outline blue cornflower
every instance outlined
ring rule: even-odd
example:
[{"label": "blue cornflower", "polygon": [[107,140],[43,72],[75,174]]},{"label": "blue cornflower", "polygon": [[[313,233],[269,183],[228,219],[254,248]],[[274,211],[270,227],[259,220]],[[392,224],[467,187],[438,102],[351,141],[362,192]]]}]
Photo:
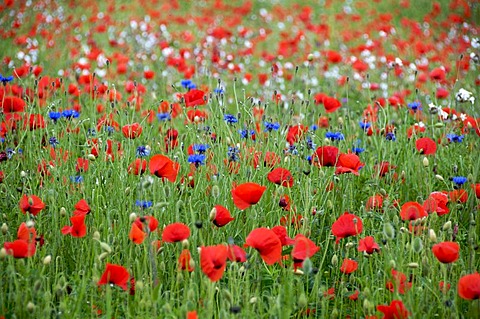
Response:
[{"label": "blue cornflower", "polygon": [[59,112],[49,112],[49,116],[51,120],[52,119],[56,124],[56,121],[62,117],[62,114]]},{"label": "blue cornflower", "polygon": [[310,127],[311,132],[312,131],[316,131],[318,129],[318,125],[314,124],[313,123]]},{"label": "blue cornflower", "polygon": [[74,183],[79,183],[83,182],[83,176],[79,175],[77,176],[70,176],[70,180]]},{"label": "blue cornflower", "polygon": [[187,79],[183,80],[181,82],[182,87],[186,88],[188,89],[190,85],[194,85],[195,86],[191,80]]},{"label": "blue cornflower", "polygon": [[96,129],[89,128],[87,131],[87,136],[96,136]]},{"label": "blue cornflower", "polygon": [[265,121],[264,124],[265,127],[264,132],[267,132],[276,131],[280,128],[280,124],[277,122],[274,123]]},{"label": "blue cornflower", "polygon": [[15,153],[14,149],[10,148],[8,148],[7,147],[6,152],[8,159],[11,159],[16,152]]},{"label": "blue cornflower", "polygon": [[201,165],[204,165],[205,160],[206,156],[203,154],[194,154],[188,156],[188,162],[193,164],[197,167]]},{"label": "blue cornflower", "polygon": [[138,157],[144,157],[149,156],[151,151],[150,148],[149,148],[145,146],[139,146],[138,148],[137,146],[136,155]]},{"label": "blue cornflower", "polygon": [[49,139],[49,143],[54,149],[59,143],[56,137],[52,137],[50,138]]},{"label": "blue cornflower", "polygon": [[215,94],[220,95],[224,93],[224,89],[222,88],[215,88],[214,91]]},{"label": "blue cornflower", "polygon": [[358,155],[366,150],[363,148],[357,147],[353,146],[355,147],[352,147],[352,152],[356,154],[357,155]]},{"label": "blue cornflower", "polygon": [[225,120],[227,124],[233,124],[238,122],[238,120],[234,115],[230,114],[225,114],[224,116],[224,120]]},{"label": "blue cornflower", "polygon": [[0,138],[0,143],[2,143],[6,140],[3,138],[4,137]]},{"label": "blue cornflower", "polygon": [[79,113],[77,111],[73,110],[64,110],[62,113],[62,117],[69,119],[73,118],[77,118],[79,117]]},{"label": "blue cornflower", "polygon": [[228,150],[227,154],[229,162],[230,161],[238,161],[239,159],[239,154],[240,152],[238,148],[234,147],[229,147]]},{"label": "blue cornflower", "polygon": [[298,151],[295,145],[293,144],[291,145],[290,145],[288,149],[287,148],[286,153],[291,153],[293,155],[298,155]]},{"label": "blue cornflower", "polygon": [[112,134],[115,130],[116,129],[112,126],[104,126],[104,129],[107,133]]},{"label": "blue cornflower", "polygon": [[136,200],[135,205],[136,206],[141,207],[139,208],[145,209],[153,206],[153,205],[152,201],[140,200]]},{"label": "blue cornflower", "polygon": [[166,112],[168,113],[157,113],[157,119],[160,121],[169,121],[171,118],[170,113]]},{"label": "blue cornflower", "polygon": [[12,76],[4,77],[1,73],[0,76],[0,82],[2,82],[5,87],[6,83],[13,81],[14,77]]},{"label": "blue cornflower", "polygon": [[407,104],[408,108],[415,112],[418,110],[422,110],[421,103],[417,101],[415,101]]},{"label": "blue cornflower", "polygon": [[395,141],[396,141],[396,137],[394,133],[392,132],[388,132],[385,136],[386,140]]},{"label": "blue cornflower", "polygon": [[307,148],[312,150],[316,149],[316,144],[314,143],[313,142],[312,138],[309,136],[307,136],[306,139],[307,144]]},{"label": "blue cornflower", "polygon": [[326,132],[325,137],[333,141],[345,140],[344,139],[344,135],[342,133],[338,132]]},{"label": "blue cornflower", "polygon": [[467,177],[460,176],[456,176],[452,178],[452,181],[458,186],[460,186],[467,182]]},{"label": "blue cornflower", "polygon": [[210,146],[207,144],[194,144],[192,147],[193,151],[199,154],[202,154],[206,152],[206,151]]},{"label": "blue cornflower", "polygon": [[458,135],[451,133],[449,134],[446,135],[446,136],[449,142],[453,142],[460,143],[463,141],[464,135]]},{"label": "blue cornflower", "polygon": [[360,128],[365,131],[369,129],[371,127],[371,123],[370,122],[360,121],[359,124]]}]

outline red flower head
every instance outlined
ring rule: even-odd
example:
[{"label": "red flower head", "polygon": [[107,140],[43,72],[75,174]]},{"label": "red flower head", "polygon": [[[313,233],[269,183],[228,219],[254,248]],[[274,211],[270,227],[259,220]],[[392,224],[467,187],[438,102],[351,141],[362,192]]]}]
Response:
[{"label": "red flower head", "polygon": [[77,162],[75,168],[77,172],[84,172],[88,171],[89,165],[89,160],[84,158],[77,158]]},{"label": "red flower head", "polygon": [[158,177],[166,179],[173,183],[176,179],[178,174],[179,168],[179,164],[173,161],[169,158],[163,155],[158,154],[151,157],[149,164],[149,168],[151,173]]},{"label": "red flower head", "polygon": [[1,107],[0,108],[2,109],[3,113],[24,112],[25,105],[25,101],[18,97],[12,96],[6,96],[2,98],[4,99],[0,99],[0,103],[2,103]]},{"label": "red flower head", "polygon": [[381,195],[377,194],[376,195],[370,196],[367,201],[365,209],[368,211],[373,211],[377,210],[378,211],[382,211],[383,209],[383,198]]},{"label": "red flower head", "polygon": [[270,172],[267,176],[267,178],[270,182],[286,187],[292,187],[294,183],[294,179],[289,170],[282,168],[276,168]]},{"label": "red flower head", "polygon": [[180,271],[181,270],[186,270],[190,272],[191,272],[195,269],[194,268],[191,263],[192,258],[191,255],[190,251],[187,249],[183,249],[179,257],[178,263]]},{"label": "red flower head", "polygon": [[146,225],[147,225],[150,232],[151,232],[155,231],[158,227],[159,222],[158,221],[154,216],[145,216],[141,217],[138,217],[134,222],[140,229],[144,230]]},{"label": "red flower head", "polygon": [[35,216],[41,211],[45,208],[45,205],[40,198],[35,195],[29,195],[31,196],[23,195],[21,199],[20,200],[19,205],[22,212],[22,213],[26,214],[27,212]]},{"label": "red flower head", "polygon": [[446,77],[446,72],[444,68],[439,67],[432,70],[429,75],[431,80],[435,82],[440,82],[445,81]]},{"label": "red flower head", "polygon": [[258,228],[251,231],[247,237],[245,246],[255,248],[260,254],[262,259],[269,265],[271,265],[281,260],[282,248],[282,244],[275,232],[269,229],[265,228]]},{"label": "red flower head", "polygon": [[373,254],[374,252],[378,252],[380,251],[380,247],[379,246],[375,241],[374,237],[370,236],[368,236],[359,240],[358,251],[363,252],[363,251],[369,254]]},{"label": "red flower head", "polygon": [[230,261],[239,262],[244,262],[247,260],[246,256],[246,252],[240,247],[236,245],[229,245],[228,248],[229,251],[228,258]]},{"label": "red flower head", "polygon": [[326,112],[328,113],[332,113],[334,112],[341,107],[341,102],[338,100],[332,97],[327,96],[323,98],[323,104]]},{"label": "red flower head", "polygon": [[295,242],[296,241],[287,236],[287,231],[286,227],[282,226],[276,226],[272,228],[272,230],[277,236],[280,239],[282,246],[291,245],[293,245]]},{"label": "red flower head", "polygon": [[402,301],[398,300],[394,300],[389,304],[391,305],[381,305],[377,306],[377,310],[383,313],[384,314],[383,319],[404,319],[408,318],[410,314],[404,305]]},{"label": "red flower head", "polygon": [[358,170],[364,166],[364,163],[361,162],[359,157],[355,154],[340,154],[336,166],[335,174],[351,173],[357,175],[359,175]]},{"label": "red flower head", "polygon": [[443,242],[436,244],[432,247],[432,251],[436,258],[442,263],[451,263],[456,261],[459,257],[459,253],[460,247],[458,243],[454,242],[446,241],[447,242]]},{"label": "red flower head", "polygon": [[302,234],[298,234],[294,239],[294,246],[291,254],[293,259],[295,263],[302,263],[305,259],[310,258],[317,252],[321,249],[317,246],[316,246],[314,242],[309,239]]},{"label": "red flower head", "polygon": [[466,275],[460,278],[458,282],[458,286],[457,290],[460,297],[467,300],[471,300],[480,299],[480,274],[476,272],[472,274]]},{"label": "red flower head", "polygon": [[475,193],[476,198],[479,199],[480,199],[480,183],[476,183],[478,184],[472,184],[471,186]]},{"label": "red flower head", "polygon": [[100,279],[97,284],[100,285],[113,284],[118,286],[124,290],[127,290],[127,284],[129,281],[130,276],[129,273],[125,267],[118,265],[107,263],[106,268]]},{"label": "red flower head", "polygon": [[18,239],[13,242],[5,242],[4,245],[5,251],[6,249],[7,254],[11,255],[15,258],[24,258],[31,257],[35,254],[36,250],[36,246],[34,241],[30,242],[27,241],[22,239]]},{"label": "red flower head", "polygon": [[86,215],[90,213],[91,211],[91,209],[85,199],[81,199],[74,205],[75,210],[73,213],[74,216],[81,215]]},{"label": "red flower head", "polygon": [[138,123],[134,123],[130,125],[126,125],[122,127],[122,132],[125,138],[134,139],[140,136],[142,132],[142,126]]},{"label": "red flower head", "polygon": [[230,222],[234,220],[227,208],[224,208],[226,207],[220,205],[216,205],[212,211],[211,215],[211,219],[214,225],[218,227],[221,227],[226,225]]},{"label": "red flower head", "polygon": [[403,221],[404,220],[414,220],[428,216],[427,212],[424,210],[423,206],[416,202],[407,202],[402,205],[400,214]]},{"label": "red flower head", "polygon": [[62,234],[65,235],[70,234],[72,237],[76,237],[80,238],[85,236],[87,232],[87,228],[85,224],[85,219],[86,215],[78,215],[70,218],[70,220],[72,224],[72,226],[64,226],[61,230]]},{"label": "red flower head", "polygon": [[178,222],[177,222],[166,226],[163,231],[162,234],[162,240],[165,242],[170,242],[170,243],[182,241],[190,237],[190,230],[188,226],[182,223]]},{"label": "red flower head", "polygon": [[203,273],[208,276],[211,281],[215,282],[221,279],[226,267],[226,263],[228,255],[228,250],[227,246],[223,245],[218,245],[214,246],[210,246],[202,247],[200,251],[200,262]]},{"label": "red flower head", "polygon": [[312,157],[313,164],[319,166],[319,167],[326,166],[334,166],[337,164],[338,154],[339,151],[337,147],[333,146],[320,146],[322,147],[318,147]]},{"label": "red flower head", "polygon": [[207,100],[205,93],[206,92],[197,89],[193,89],[183,95],[186,107],[193,107],[206,104],[206,100]]},{"label": "red flower head", "polygon": [[338,218],[332,225],[332,231],[333,235],[337,237],[336,240],[336,244],[341,240],[339,239],[345,238],[351,236],[356,236],[362,232],[363,228],[362,220],[356,215],[346,212]]},{"label": "red flower head", "polygon": [[29,243],[35,242],[35,238],[38,236],[34,227],[28,227],[26,223],[24,221],[19,227],[17,231],[17,239],[24,240]]},{"label": "red flower head", "polygon": [[425,211],[429,214],[435,212],[439,215],[439,216],[444,215],[449,213],[449,208],[447,207],[448,201],[448,196],[445,194],[441,192],[432,192],[422,205]]},{"label": "red flower head", "polygon": [[139,227],[136,223],[132,223],[131,229],[129,235],[129,239],[131,240],[136,244],[142,244],[146,236],[146,234],[141,227]]},{"label": "red flower head", "polygon": [[393,282],[389,280],[386,284],[386,287],[389,291],[393,293],[393,292],[398,291],[399,294],[403,294],[411,288],[412,284],[412,283],[407,281],[407,278],[405,274],[397,271],[395,269],[391,269],[391,274],[393,278]]},{"label": "red flower head", "polygon": [[286,138],[287,142],[291,145],[295,144],[294,143],[299,141],[308,130],[308,127],[303,125],[294,125],[289,127]]},{"label": "red flower head", "polygon": [[266,187],[260,185],[255,183],[248,182],[237,186],[232,189],[231,192],[235,206],[241,210],[243,210],[255,204],[259,201],[263,194],[266,189]]},{"label": "red flower head", "polygon": [[423,138],[418,139],[415,144],[416,148],[421,154],[428,155],[435,154],[437,149],[437,146],[435,142],[431,139],[427,137],[423,137]]},{"label": "red flower head", "polygon": [[396,168],[396,166],[390,164],[390,163],[386,161],[382,161],[381,163],[377,164],[374,165],[375,176],[383,177],[391,170]]},{"label": "red flower head", "polygon": [[340,271],[345,274],[349,274],[352,273],[357,270],[358,266],[358,262],[352,259],[346,258],[345,258],[342,263],[341,268],[340,266]]},{"label": "red flower head", "polygon": [[147,161],[144,159],[137,158],[129,165],[127,170],[129,174],[137,175],[141,175],[145,173],[147,168]]}]

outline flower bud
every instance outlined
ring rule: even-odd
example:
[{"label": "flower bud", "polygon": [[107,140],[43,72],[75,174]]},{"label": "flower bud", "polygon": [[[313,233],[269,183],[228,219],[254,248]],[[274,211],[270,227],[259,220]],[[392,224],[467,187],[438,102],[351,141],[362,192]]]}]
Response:
[{"label": "flower bud", "polygon": [[1,231],[4,236],[8,231],[8,225],[5,223],[3,223],[1,227]]},{"label": "flower bud", "polygon": [[103,261],[108,255],[108,253],[106,252],[101,253],[98,257],[99,261]]},{"label": "flower bud", "polygon": [[31,228],[35,226],[35,222],[32,220],[30,220],[26,222],[26,224],[27,228]]},{"label": "flower bud", "polygon": [[428,167],[429,165],[429,161],[427,157],[424,157],[423,160],[423,165],[424,167]]},{"label": "flower bud", "polygon": [[311,52],[309,55],[308,53],[307,60],[310,62],[312,62],[314,58],[314,56]]},{"label": "flower bud", "polygon": [[435,177],[437,179],[443,182],[444,180],[444,178],[440,175],[436,174]]},{"label": "flower bud", "polygon": [[419,253],[423,250],[423,243],[421,238],[419,237],[415,237],[412,244],[412,248],[414,252]]},{"label": "flower bud", "polygon": [[433,229],[429,229],[429,240],[434,243],[438,242],[437,241],[437,237],[435,231]]},{"label": "flower bud", "polygon": [[137,218],[137,214],[134,212],[132,212],[129,216],[129,221],[133,223]]},{"label": "flower bud", "polygon": [[87,157],[88,160],[91,161],[95,161],[96,159],[95,155],[92,154],[88,154]]},{"label": "flower bud", "polygon": [[189,243],[188,239],[184,239],[182,242],[182,245],[183,249],[188,249],[189,245]]},{"label": "flower bud", "polygon": [[313,267],[312,260],[311,262],[310,258],[306,258],[303,262],[302,267],[304,272],[308,274],[310,274],[312,271]]},{"label": "flower bud", "polygon": [[415,262],[411,262],[413,263],[409,263],[408,266],[410,268],[415,269],[419,267],[419,264]]},{"label": "flower bud", "polygon": [[27,173],[26,172],[22,170],[20,173],[20,177],[23,178],[27,177]]},{"label": "flower bud", "polygon": [[335,253],[332,257],[331,262],[332,266],[337,266],[338,264],[338,257]]},{"label": "flower bud", "polygon": [[215,219],[217,212],[216,208],[214,207],[211,211],[209,215],[210,222],[211,221],[213,221]]},{"label": "flower bud", "polygon": [[100,233],[97,231],[96,230],[93,234],[93,239],[99,241],[100,239]]},{"label": "flower bud", "polygon": [[0,259],[3,259],[8,255],[6,250],[5,248],[1,248],[0,251]]},{"label": "flower bud", "polygon": [[131,191],[130,187],[126,187],[124,191],[124,193],[127,197],[129,195]]},{"label": "flower bud", "polygon": [[30,301],[30,302],[27,303],[27,307],[26,307],[28,312],[32,313],[35,309],[35,305],[34,303]]},{"label": "flower bud", "polygon": [[100,245],[103,250],[108,253],[111,253],[112,251],[111,247],[106,243],[105,242],[101,242]]},{"label": "flower bud", "polygon": [[49,265],[52,259],[51,255],[47,255],[43,260],[43,264],[45,265]]},{"label": "flower bud", "polygon": [[443,231],[447,231],[451,229],[452,227],[452,223],[451,221],[447,221],[443,226],[443,228],[442,226]]},{"label": "flower bud", "polygon": [[258,301],[258,298],[256,297],[252,297],[251,299],[250,297],[249,303],[254,304]]},{"label": "flower bud", "polygon": [[383,228],[383,232],[386,238],[389,239],[393,239],[395,236],[395,230],[393,226],[389,223],[385,223]]},{"label": "flower bud", "polygon": [[394,261],[393,259],[389,261],[389,264],[390,268],[396,268],[396,264],[395,259]]},{"label": "flower bud", "polygon": [[220,194],[220,190],[218,185],[213,185],[212,188],[211,192],[212,196],[212,197],[217,198],[218,198]]},{"label": "flower bud", "polygon": [[297,303],[299,308],[303,309],[304,308],[308,305],[308,301],[304,292],[302,292],[298,298],[298,299]]}]

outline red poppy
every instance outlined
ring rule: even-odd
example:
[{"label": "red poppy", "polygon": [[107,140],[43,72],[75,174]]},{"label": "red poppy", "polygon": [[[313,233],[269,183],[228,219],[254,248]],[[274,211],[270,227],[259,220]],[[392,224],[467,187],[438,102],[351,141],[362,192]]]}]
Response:
[{"label": "red poppy", "polygon": [[477,271],[475,273],[464,276],[460,278],[458,282],[458,286],[457,290],[460,297],[467,300],[471,300],[480,299],[480,275]]},{"label": "red poppy", "polygon": [[374,237],[370,236],[366,236],[366,237],[359,240],[358,251],[363,252],[365,252],[369,254],[373,254],[374,252],[378,252],[380,251],[380,247],[379,246],[375,241]]},{"label": "red poppy", "polygon": [[382,211],[383,207],[383,196],[376,194],[377,195],[370,196],[367,201],[365,208],[368,211],[373,211],[377,210],[378,211]]},{"label": "red poppy", "polygon": [[439,216],[444,215],[449,213],[449,208],[447,207],[448,201],[448,196],[445,194],[441,192],[432,192],[424,202],[422,206],[428,214],[435,212],[439,215]]},{"label": "red poppy", "polygon": [[208,276],[211,281],[215,282],[221,279],[226,267],[226,263],[228,255],[228,250],[227,246],[223,245],[218,245],[214,246],[210,246],[202,247],[200,251],[200,262],[203,273]]},{"label": "red poppy", "polygon": [[377,306],[377,310],[383,313],[384,314],[383,319],[404,319],[408,318],[410,314],[401,300],[394,300],[389,304],[391,305],[381,305]]},{"label": "red poppy", "polygon": [[246,252],[240,247],[236,245],[229,245],[228,248],[228,258],[230,261],[239,262],[244,262],[247,260],[246,256]]},{"label": "red poppy", "polygon": [[119,265],[107,263],[106,268],[100,279],[97,284],[100,285],[112,284],[118,286],[124,290],[127,290],[127,284],[129,281],[130,276],[129,273],[125,267]]},{"label": "red poppy", "polygon": [[358,176],[359,175],[358,170],[362,168],[365,164],[361,162],[359,157],[355,154],[340,154],[337,161],[336,166],[335,174],[351,173],[356,175]]},{"label": "red poppy", "polygon": [[332,225],[332,231],[333,235],[337,237],[336,240],[336,244],[341,240],[339,239],[345,238],[351,236],[356,236],[362,232],[363,228],[362,220],[356,215],[346,212],[338,218]]},{"label": "red poppy", "polygon": [[198,319],[198,316],[196,311],[191,311],[187,312],[187,319]]},{"label": "red poppy", "polygon": [[374,165],[375,176],[383,177],[391,170],[396,168],[396,166],[390,164],[390,163],[386,161],[382,161],[381,163],[377,164]]},{"label": "red poppy", "polygon": [[294,179],[289,170],[282,168],[276,168],[270,172],[267,176],[267,178],[270,182],[286,187],[292,187],[294,183]]},{"label": "red poppy", "polygon": [[8,255],[12,255],[15,258],[25,258],[30,257],[34,255],[36,251],[36,245],[34,241],[30,242],[26,240],[20,239],[18,239],[13,242],[5,242],[4,244],[4,248],[6,251]]},{"label": "red poppy", "polygon": [[39,114],[31,114],[26,116],[24,120],[24,130],[28,127],[30,131],[38,129],[42,129],[45,128],[45,121],[43,115]]},{"label": "red poppy", "polygon": [[74,205],[75,210],[73,213],[73,215],[86,215],[90,213],[91,211],[91,209],[85,199],[81,199]]},{"label": "red poppy", "polygon": [[327,96],[323,98],[323,104],[326,112],[328,113],[332,113],[334,112],[341,107],[341,102],[338,100],[332,97]]},{"label": "red poppy", "polygon": [[195,89],[193,89],[183,95],[186,107],[192,107],[206,104],[207,98],[205,92],[201,90]]},{"label": "red poppy", "polygon": [[159,223],[157,219],[153,216],[141,216],[143,217],[138,217],[134,222],[139,228],[143,230],[145,229],[145,225],[147,225],[150,232],[151,232],[155,231],[158,227]]},{"label": "red poppy", "polygon": [[190,251],[188,249],[184,249],[181,253],[178,260],[179,269],[182,270],[186,270],[190,272],[192,272],[194,269],[191,262],[192,259]]},{"label": "red poppy", "polygon": [[475,193],[476,198],[479,199],[480,199],[480,183],[476,183],[478,184],[472,184],[471,186]]},{"label": "red poppy", "polygon": [[298,125],[294,125],[289,127],[286,137],[287,142],[291,145],[295,144],[294,143],[299,141],[308,130],[308,127],[300,124]]},{"label": "red poppy", "polygon": [[432,250],[433,253],[438,260],[442,263],[451,263],[456,261],[459,257],[459,253],[460,247],[458,243],[454,242],[446,241],[447,242],[443,242],[433,245]]},{"label": "red poppy", "polygon": [[166,226],[163,230],[162,235],[162,240],[165,242],[170,242],[170,243],[182,241],[190,237],[190,230],[188,226],[182,223],[178,222],[177,222]]},{"label": "red poppy", "polygon": [[129,239],[131,240],[136,244],[142,244],[146,236],[146,233],[142,230],[143,229],[136,224],[137,223],[132,223],[131,228],[129,235]]},{"label": "red poppy", "polygon": [[35,216],[45,208],[45,205],[40,198],[35,195],[32,195],[28,196],[24,194],[20,200],[19,205],[22,212],[22,213],[26,214],[27,212]]},{"label": "red poppy", "polygon": [[345,258],[342,263],[341,268],[340,266],[340,271],[345,274],[350,274],[357,270],[358,266],[358,262],[352,259],[346,258]]},{"label": "red poppy", "polygon": [[226,225],[235,219],[231,217],[230,213],[226,207],[220,205],[216,205],[213,210],[212,213],[211,219],[214,225],[218,227],[221,227]]},{"label": "red poppy", "polygon": [[84,158],[77,158],[77,162],[75,168],[77,172],[84,172],[88,171],[89,165],[89,160]]},{"label": "red poppy", "polygon": [[287,231],[286,227],[282,226],[276,226],[272,228],[272,230],[277,236],[280,239],[282,246],[291,245],[293,245],[295,242],[296,241],[287,236]]},{"label": "red poppy", "polygon": [[423,207],[423,206],[416,202],[407,202],[402,205],[400,213],[402,220],[415,220],[421,218],[429,216]]},{"label": "red poppy", "polygon": [[446,72],[444,68],[439,67],[432,70],[429,75],[431,80],[435,82],[440,82],[445,81],[446,77]]},{"label": "red poppy", "polygon": [[302,263],[305,259],[310,258],[317,252],[321,249],[317,246],[316,246],[314,242],[302,234],[298,234],[294,239],[294,246],[291,254],[293,259],[295,263]]},{"label": "red poppy", "polygon": [[85,219],[86,215],[78,215],[70,218],[70,220],[72,224],[72,226],[64,226],[61,230],[62,234],[65,235],[69,234],[73,237],[77,237],[80,238],[86,236],[87,230],[87,228],[85,224]]},{"label": "red poppy", "polygon": [[393,293],[393,292],[398,291],[399,294],[404,294],[412,287],[412,283],[407,281],[407,278],[405,274],[397,271],[393,268],[391,271],[392,278],[393,276],[393,281],[389,281],[386,283],[386,287],[389,291]]},{"label": "red poppy", "polygon": [[423,138],[418,139],[415,144],[416,148],[420,153],[424,155],[428,155],[435,154],[437,149],[437,147],[436,143],[432,139],[427,137],[423,137]]},{"label": "red poppy", "polygon": [[34,242],[37,235],[36,231],[34,227],[28,227],[26,223],[24,221],[19,227],[17,231],[17,239],[24,240],[29,243]]},{"label": "red poppy", "polygon": [[247,182],[248,183],[241,184],[233,188],[231,192],[235,206],[241,210],[243,210],[255,204],[259,201],[263,194],[266,189],[266,187],[260,185],[255,183]]},{"label": "red poppy", "polygon": [[130,139],[134,139],[140,136],[143,130],[142,126],[138,123],[134,123],[132,124],[123,126],[122,129],[123,136]]},{"label": "red poppy", "polygon": [[265,228],[258,228],[251,231],[247,237],[245,246],[255,248],[260,254],[262,259],[269,265],[271,265],[281,260],[282,248],[282,244],[280,240],[276,234],[272,230]]},{"label": "red poppy", "polygon": [[166,179],[173,183],[176,179],[178,174],[179,168],[179,164],[173,161],[165,155],[158,154],[151,157],[149,164],[149,168],[151,173],[158,177]]},{"label": "red poppy", "polygon": [[339,151],[337,147],[333,146],[320,146],[322,147],[318,147],[312,157],[312,161],[314,165],[316,165],[320,167],[325,166],[335,166],[337,162],[338,157],[338,153]]},{"label": "red poppy", "polygon": [[141,175],[146,172],[147,166],[147,161],[144,159],[137,158],[128,166],[127,170],[129,174],[137,175]]},{"label": "red poppy", "polygon": [[25,103],[26,104],[24,100],[18,97],[12,96],[6,96],[2,98],[4,99],[0,99],[0,103],[2,103],[1,107],[0,108],[2,109],[3,113],[24,112],[25,107]]},{"label": "red poppy", "polygon": [[468,194],[466,190],[464,189],[457,189],[446,193],[450,199],[451,202],[456,202],[465,203],[468,199]]}]

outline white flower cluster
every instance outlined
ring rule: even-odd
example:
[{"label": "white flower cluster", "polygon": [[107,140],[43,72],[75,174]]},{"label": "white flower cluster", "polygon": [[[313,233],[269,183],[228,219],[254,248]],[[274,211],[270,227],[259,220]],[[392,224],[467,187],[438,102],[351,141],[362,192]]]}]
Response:
[{"label": "white flower cluster", "polygon": [[474,104],[475,100],[475,98],[472,93],[462,88],[456,93],[455,98],[456,100],[461,103],[467,102],[467,101],[473,104]]}]

